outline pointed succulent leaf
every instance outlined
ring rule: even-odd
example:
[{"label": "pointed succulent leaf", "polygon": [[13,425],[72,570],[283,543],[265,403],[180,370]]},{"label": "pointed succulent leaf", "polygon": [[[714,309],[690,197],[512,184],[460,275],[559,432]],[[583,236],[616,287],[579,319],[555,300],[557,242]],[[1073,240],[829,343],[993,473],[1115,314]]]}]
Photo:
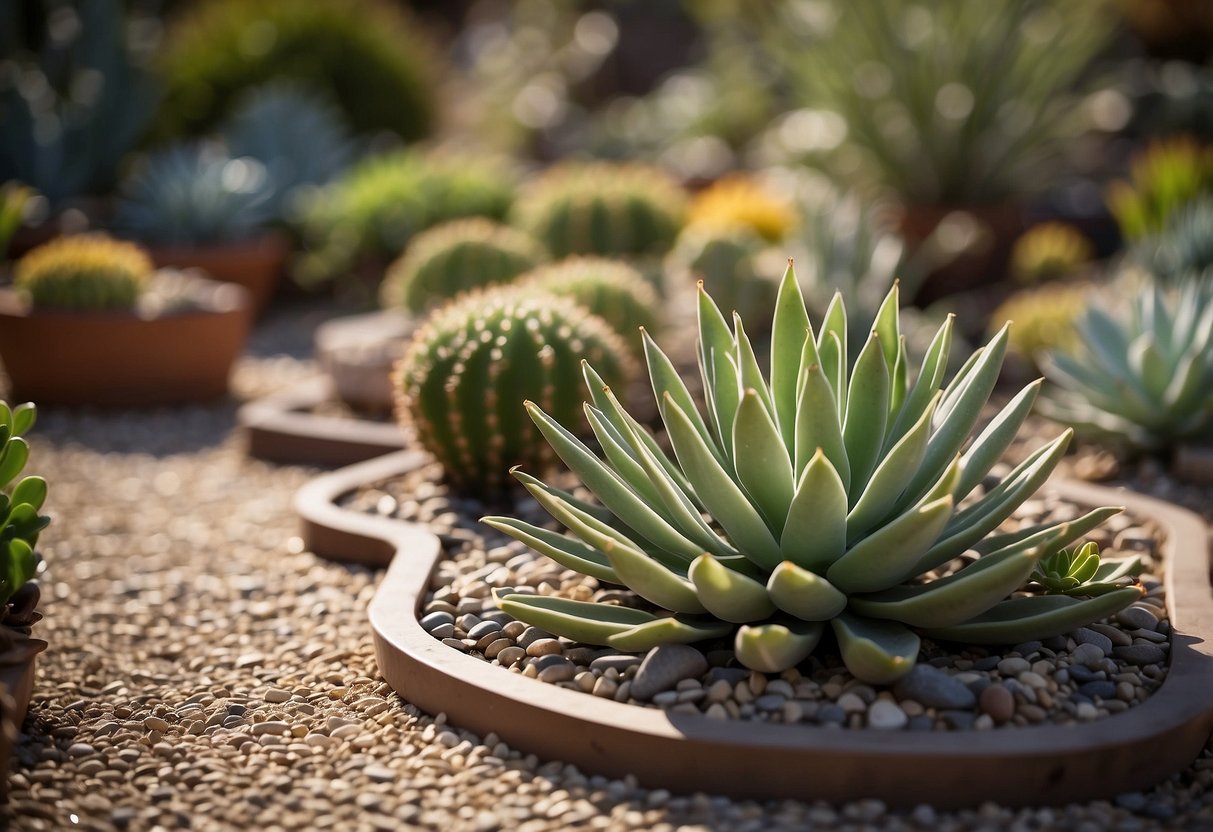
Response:
[{"label": "pointed succulent leaf", "polygon": [[924,358],[916,380],[889,431],[885,443],[886,447],[890,447],[903,436],[918,419],[939,390],[946,371],[950,350],[955,316],[950,314],[935,335]]},{"label": "pointed succulent leaf", "polygon": [[723,622],[679,616],[658,618],[609,636],[605,643],[609,646],[620,650],[632,652],[645,651],[662,644],[681,643],[691,643],[726,636],[732,629],[732,625]]},{"label": "pointed succulent leaf", "polygon": [[824,332],[820,335],[817,350],[821,368],[830,385],[836,404],[840,425],[844,417],[847,403],[848,378],[847,373],[847,358],[844,346],[835,331]]},{"label": "pointed succulent leaf", "polygon": [[955,626],[927,629],[926,634],[935,639],[976,644],[1010,644],[1053,637],[1113,614],[1128,606],[1143,595],[1138,587],[1124,587],[1096,597],[1079,599],[1064,595],[1042,595],[1018,597],[1001,602],[980,616]]},{"label": "pointed succulent leaf", "polygon": [[910,672],[916,663],[920,645],[920,638],[904,626],[891,621],[877,621],[846,613],[830,620],[846,667],[855,677],[870,684],[890,684]]},{"label": "pointed succulent leaf", "polygon": [[600,580],[618,583],[623,583],[611,566],[609,560],[597,549],[553,531],[541,528],[517,519],[498,516],[491,516],[480,519],[483,523],[525,544],[538,552],[551,558],[565,567]]},{"label": "pointed succulent leaf", "polygon": [[747,623],[767,618],[774,612],[775,608],[763,583],[726,567],[710,555],[704,554],[692,562],[687,574],[698,595],[699,600],[709,613],[719,619],[733,623]]},{"label": "pointed succulent leaf", "polygon": [[773,535],[777,537],[781,534],[794,493],[795,486],[792,464],[777,428],[757,393],[752,389],[747,389],[739,406],[733,428],[733,455],[738,480],[761,513]]},{"label": "pointed succulent leaf", "polygon": [[767,592],[770,598],[780,610],[805,621],[827,621],[841,613],[847,607],[847,596],[829,583],[825,578],[790,561],[785,561],[771,573],[767,583]]},{"label": "pointed succulent leaf", "polygon": [[1066,546],[1089,532],[1111,517],[1123,511],[1123,507],[1102,507],[1093,510],[1082,516],[1059,525],[1054,521],[1048,521],[1003,534],[989,536],[976,543],[972,548],[983,555],[1002,549],[1043,532],[1058,531],[1058,536],[1053,544],[1055,548]]},{"label": "pointed succulent leaf", "polygon": [[604,540],[602,550],[621,582],[634,592],[657,606],[678,613],[701,614],[706,611],[696,592],[695,588],[687,578],[649,557],[641,550],[614,540]]},{"label": "pointed succulent leaf", "polygon": [[830,582],[848,594],[880,590],[898,583],[915,574],[915,566],[922,555],[937,539],[946,524],[952,509],[952,499],[949,495],[933,502],[919,506],[900,516],[861,540],[829,568],[826,575]]},{"label": "pointed succulent leaf", "polygon": [[900,339],[899,305],[899,283],[895,280],[878,309],[873,322],[872,333],[878,335],[884,354],[885,362],[891,373],[897,362]]},{"label": "pointed succulent leaf", "polygon": [[803,297],[790,259],[779,288],[772,325],[770,357],[770,384],[777,422],[787,448],[794,448],[797,404],[797,392],[801,367],[801,356],[806,340],[814,337]]},{"label": "pointed succulent leaf", "polygon": [[885,364],[879,337],[873,333],[858,356],[852,376],[843,429],[843,437],[850,469],[848,492],[852,505],[862,493],[880,457],[889,409],[890,385],[889,369]]},{"label": "pointed succulent leaf", "polygon": [[819,641],[824,628],[819,622],[777,622],[759,625],[744,625],[738,628],[734,642],[734,652],[739,662],[749,669],[765,673],[779,673],[794,667],[810,655]]},{"label": "pointed succulent leaf", "polygon": [[1043,381],[1036,380],[1023,388],[998,414],[979,435],[962,457],[962,477],[955,494],[958,501],[964,498],[979,484],[1010,446],[1035,402]]},{"label": "pointed succulent leaf", "polygon": [[[898,345],[897,356],[891,374],[891,390],[887,423],[891,426],[901,411],[908,393],[909,382],[908,375],[908,355],[905,335],[900,335]],[[886,429],[886,441],[889,433]],[[891,443],[886,443],[886,448]]]},{"label": "pointed succulent leaf", "polygon": [[795,469],[800,476],[810,461],[819,451],[823,451],[846,488],[850,482],[850,468],[840,423],[836,415],[837,405],[830,382],[819,365],[814,364],[807,367],[802,374],[796,424],[795,456]]},{"label": "pointed succulent leaf", "polygon": [[739,388],[743,391],[752,390],[758,395],[765,409],[774,421],[774,405],[768,385],[759,366],[756,354],[739,315],[735,311],[733,317],[736,347],[735,358],[738,369]]},{"label": "pointed succulent leaf", "polygon": [[[736,341],[718,307],[700,285],[699,290],[698,319],[699,323],[699,358],[705,396],[714,432],[715,445],[719,448],[721,459],[730,461],[732,424],[739,398],[740,390],[735,360]],[[685,409],[689,405],[675,398],[676,402]]]},{"label": "pointed succulent leaf", "polygon": [[667,394],[683,409],[694,428],[704,441],[713,456],[721,462],[724,458],[712,439],[707,427],[695,406],[693,398],[687,389],[672,361],[660,349],[646,331],[642,330],[644,349],[652,386],[656,400],[660,403]]},{"label": "pointed succulent leaf", "polygon": [[[634,456],[630,446],[614,427],[608,423],[601,411],[586,403],[583,408],[588,422],[612,470],[627,486],[649,505],[656,509],[663,504],[659,494],[646,472]],[[668,514],[659,511],[668,522]]]},{"label": "pointed succulent leaf", "polygon": [[607,644],[612,636],[629,631],[637,626],[657,620],[656,616],[643,611],[621,606],[572,600],[560,597],[510,593],[498,596],[499,607],[511,617],[561,636],[589,644]]},{"label": "pointed succulent leaf", "polygon": [[784,558],[808,570],[823,572],[845,553],[847,496],[842,481],[820,447],[805,468],[789,511],[780,540],[781,551]]}]

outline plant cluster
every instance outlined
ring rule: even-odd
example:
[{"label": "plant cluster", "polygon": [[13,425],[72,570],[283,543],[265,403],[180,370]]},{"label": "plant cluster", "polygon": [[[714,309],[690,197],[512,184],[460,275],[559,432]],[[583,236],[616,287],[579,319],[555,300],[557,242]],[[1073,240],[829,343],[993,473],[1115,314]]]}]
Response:
[{"label": "plant cluster", "polygon": [[1192,138],[1182,136],[1157,140],[1131,161],[1129,180],[1114,182],[1107,190],[1107,203],[1125,240],[1133,242],[1164,232],[1171,219],[1186,206],[1202,197],[1213,194],[1213,148],[1203,147]]},{"label": "plant cluster", "polygon": [[1009,348],[1034,366],[1040,357],[1050,351],[1072,348],[1078,340],[1075,324],[1092,300],[1093,288],[1090,284],[1057,283],[1038,286],[1017,291],[1001,304],[990,316],[991,328],[995,329],[1011,321],[1014,325],[1009,332]]},{"label": "plant cluster", "polygon": [[276,79],[288,79],[337,102],[356,132],[391,131],[406,141],[428,136],[434,120],[432,57],[415,25],[395,5],[379,0],[344,0],[340,3],[311,0],[210,0],[199,4],[169,29],[158,66],[165,93],[157,130],[162,138],[196,135],[216,126],[242,93]]},{"label": "plant cluster", "polygon": [[0,622],[14,626],[29,624],[37,598],[37,591],[23,590],[35,576],[38,560],[36,546],[40,533],[50,523],[50,518],[39,514],[49,490],[44,478],[36,476],[19,477],[29,457],[29,445],[23,437],[32,427],[36,418],[36,409],[32,402],[12,407],[0,399]]},{"label": "plant cluster", "polygon": [[1047,222],[1032,227],[1017,240],[1011,254],[1010,272],[1019,281],[1025,283],[1039,283],[1073,276],[1094,259],[1094,248],[1086,236],[1069,224],[1057,222]]},{"label": "plant cluster", "polygon": [[533,399],[572,423],[579,417],[578,384],[582,355],[592,356],[613,384],[627,381],[633,361],[619,336],[605,322],[569,300],[533,290],[507,286],[474,291],[435,311],[417,332],[395,370],[398,418],[415,432],[419,444],[441,462],[449,481],[458,488],[475,492],[495,492],[505,484],[507,467],[518,464],[545,469],[554,461],[552,453],[517,403],[521,397]]},{"label": "plant cluster", "polygon": [[352,166],[345,174],[311,197],[304,212],[303,233],[306,250],[295,273],[303,284],[316,284],[348,273],[366,261],[390,262],[402,253],[414,235],[430,227],[458,218],[480,216],[495,220],[504,219],[514,199],[516,174],[511,165],[493,157],[438,151],[407,149],[370,157]]},{"label": "plant cluster", "polygon": [[1089,304],[1075,325],[1077,337],[1071,349],[1046,355],[1042,365],[1055,387],[1042,401],[1042,411],[1055,420],[1101,437],[1117,439],[1143,449],[1164,449],[1188,437],[1208,435],[1213,426],[1213,302],[1213,281],[1189,278],[1176,288],[1165,288],[1150,280],[1122,305],[1109,309]]},{"label": "plant cluster", "polygon": [[[810,656],[829,622],[846,667],[860,680],[883,685],[908,673],[918,657],[921,632],[934,638],[975,643],[1010,643],[1055,635],[1110,614],[1141,596],[1136,585],[1086,597],[1025,592],[1036,566],[1118,511],[1103,507],[1070,522],[1050,522],[997,535],[994,530],[1042,485],[1067,448],[1070,432],[1038,449],[993,485],[982,485],[1032,407],[1040,383],[1027,385],[969,442],[998,376],[1008,339],[1003,329],[944,384],[953,323],[944,322],[914,378],[899,327],[897,289],[888,293],[854,366],[847,371],[847,312],[837,296],[816,333],[790,267],[781,283],[772,329],[769,382],[738,316],[729,324],[706,292],[699,293],[699,355],[706,407],[702,414],[669,360],[651,339],[644,338],[649,373],[673,454],[627,414],[601,376],[585,363],[590,400],[584,407],[605,460],[576,438],[540,403],[528,401],[525,409],[553,449],[599,502],[592,504],[516,470],[526,489],[574,535],[570,537],[508,517],[488,517],[485,522],[578,572],[632,589],[644,606],[584,602],[551,595],[498,594],[501,608],[516,618],[577,641],[628,650],[731,636],[738,661],[754,670],[780,673]],[[957,567],[953,561],[972,548],[980,556]]]},{"label": "plant cluster", "polygon": [[540,240],[556,259],[578,254],[633,258],[664,255],[671,247],[684,221],[686,202],[682,188],[664,172],[648,166],[604,163],[565,163],[553,167],[521,188],[512,216],[512,222]]},{"label": "plant cluster", "polygon": [[1187,275],[1203,273],[1213,268],[1213,190],[1173,212],[1160,233],[1142,239],[1132,249],[1133,254],[1158,279],[1167,283],[1177,283]]},{"label": "plant cluster", "polygon": [[404,254],[390,265],[380,288],[381,304],[386,308],[403,308],[413,312],[419,312],[453,298],[461,292],[508,282],[534,267],[547,258],[541,246],[524,232],[481,218],[469,218],[454,221],[426,230],[415,237]]},{"label": "plant cluster", "polygon": [[104,235],[91,234],[60,237],[31,251],[18,262],[14,274],[14,286],[28,297],[33,307],[40,309],[83,310],[132,309],[151,277],[153,266],[148,254],[136,244],[112,239]]}]

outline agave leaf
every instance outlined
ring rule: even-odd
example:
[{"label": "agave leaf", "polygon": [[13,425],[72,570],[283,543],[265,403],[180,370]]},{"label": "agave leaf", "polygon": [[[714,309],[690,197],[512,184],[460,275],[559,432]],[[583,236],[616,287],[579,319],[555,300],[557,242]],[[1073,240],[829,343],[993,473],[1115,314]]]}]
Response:
[{"label": "agave leaf", "polygon": [[646,331],[642,329],[643,343],[651,381],[656,401],[661,402],[664,396],[669,395],[683,411],[714,457],[723,463],[723,454],[711,437],[707,426],[696,408],[692,397],[670,359],[660,349]]},{"label": "agave leaf", "polygon": [[972,548],[983,555],[1008,547],[1035,535],[1057,531],[1058,535],[1052,547],[1057,548],[1065,546],[1089,532],[1111,517],[1123,511],[1123,507],[1102,507],[1093,510],[1080,517],[1060,525],[1053,521],[1045,522],[1004,534],[988,536],[975,544]]},{"label": "agave leaf", "polygon": [[908,390],[908,355],[905,336],[901,335],[899,339],[896,359],[891,374],[891,390],[889,407],[888,424],[892,424],[902,409]]},{"label": "agave leaf", "polygon": [[789,511],[780,540],[781,551],[784,558],[806,569],[822,573],[845,552],[847,495],[841,479],[820,447],[805,468]]},{"label": "agave leaf", "polygon": [[772,569],[783,559],[777,543],[759,513],[717,460],[712,457],[705,443],[695,430],[689,418],[669,395],[662,401],[662,415],[677,457],[705,506],[729,537],[732,544],[756,564],[766,569]]},{"label": "agave leaf", "polygon": [[764,584],[725,566],[712,556],[704,553],[692,563],[688,571],[688,576],[704,609],[716,618],[733,623],[746,623],[765,619],[775,611],[775,606],[768,595]]},{"label": "agave leaf", "polygon": [[[732,423],[740,395],[737,370],[734,363],[735,339],[717,305],[700,285],[698,311],[699,341],[699,358],[709,416],[714,429],[714,445],[718,446],[720,460],[730,462],[725,468],[731,468],[731,452]],[[693,406],[674,399],[684,409]]]},{"label": "agave leaf", "polygon": [[774,406],[769,389],[758,364],[757,357],[740,317],[735,311],[733,317],[736,347],[735,358],[738,370],[739,389],[756,391],[764,407],[774,420]]},{"label": "agave leaf", "polygon": [[597,549],[553,531],[541,528],[521,520],[500,516],[482,517],[481,522],[518,540],[538,552],[549,557],[569,569],[601,580],[619,584],[624,583],[611,567],[608,559]]},{"label": "agave leaf", "polygon": [[1162,333],[1169,330],[1146,331],[1134,339],[1129,348],[1128,359],[1131,370],[1141,381],[1149,397],[1157,401],[1162,399],[1171,380],[1171,368],[1167,360],[1158,348],[1153,335],[1154,331]]},{"label": "agave leaf", "polygon": [[883,443],[888,414],[891,389],[889,369],[885,364],[879,337],[873,334],[860,352],[852,374],[850,392],[843,428],[843,436],[850,468],[849,496],[852,505],[862,493],[877,463]]},{"label": "agave leaf", "polygon": [[1117,612],[1140,598],[1142,593],[1138,587],[1125,587],[1093,598],[1079,599],[1064,595],[1042,595],[1018,597],[1001,602],[980,616],[954,626],[935,628],[926,631],[931,638],[975,644],[1010,644],[1060,635]]},{"label": "agave leaf", "polygon": [[800,477],[809,462],[819,450],[823,452],[837,473],[845,488],[850,484],[850,466],[840,424],[836,416],[837,406],[829,380],[819,365],[810,365],[802,373],[796,425],[795,469]]},{"label": "agave leaf", "polygon": [[588,403],[582,408],[610,466],[618,477],[633,491],[650,506],[659,511],[666,520],[670,520],[669,514],[656,508],[665,504],[642,466],[638,463],[625,439],[606,420],[602,412]]},{"label": "agave leaf", "polygon": [[901,336],[899,324],[899,282],[895,279],[893,284],[880,305],[875,316],[871,332],[879,337],[880,343],[884,352],[884,357],[887,368],[892,372],[897,363],[899,345]]},{"label": "agave leaf", "polygon": [[933,628],[951,626],[968,620],[986,611],[1005,598],[1026,582],[1038,560],[1050,543],[1046,542],[1030,547],[1021,543],[979,559],[946,578],[922,584],[893,586],[881,592],[861,597],[852,597],[850,606],[858,613],[876,618],[895,620],[912,626]]},{"label": "agave leaf", "polygon": [[611,635],[605,643],[610,646],[619,650],[634,652],[645,651],[662,644],[681,643],[691,643],[726,636],[731,630],[733,626],[723,622],[674,616],[653,619],[653,621],[637,625],[625,631]]},{"label": "agave leaf", "polygon": [[8,440],[0,455],[0,488],[7,486],[23,469],[28,459],[29,453],[29,447],[25,440],[19,437],[15,437]]},{"label": "agave leaf", "polygon": [[979,484],[1010,446],[1035,402],[1043,381],[1039,379],[1024,387],[996,416],[979,435],[961,458],[962,476],[955,493],[957,500],[962,500]]},{"label": "agave leaf", "polygon": [[868,484],[846,518],[848,543],[853,543],[888,515],[895,506],[906,484],[919,465],[926,450],[934,410],[939,398],[938,393],[916,424],[889,452],[877,468]]},{"label": "agave leaf", "polygon": [[790,259],[778,291],[772,325],[770,357],[770,386],[774,403],[775,417],[786,447],[794,448],[799,377],[802,365],[801,354],[807,340],[812,341],[814,337],[803,297]]},{"label": "agave leaf", "polygon": [[617,529],[580,510],[558,497],[532,485],[526,484],[527,490],[551,516],[565,526],[586,544],[600,551],[604,550],[607,541],[615,541],[638,549],[642,545]]},{"label": "agave leaf", "polygon": [[757,392],[752,389],[747,389],[739,406],[733,428],[733,456],[738,480],[764,517],[772,534],[778,537],[782,532],[795,489],[792,464],[777,428]]},{"label": "agave leaf", "polygon": [[824,628],[819,622],[787,622],[758,625],[744,625],[738,629],[734,641],[734,651],[737,658],[746,667],[763,673],[778,673],[796,666],[811,654],[819,641]]},{"label": "agave leaf", "polygon": [[[585,502],[567,491],[553,487],[515,466],[509,470],[512,476],[530,490],[537,489],[547,495],[560,500],[572,507],[604,524],[613,526],[617,528],[617,518],[608,510],[600,506]],[[634,536],[634,531],[626,528],[618,528],[620,532],[629,537]]]},{"label": "agave leaf", "polygon": [[930,503],[915,507],[861,540],[829,568],[826,575],[830,582],[848,594],[880,590],[895,584],[916,573],[914,569],[920,557],[935,542],[945,526],[952,510],[952,499],[950,495]]},{"label": "agave leaf", "polygon": [[45,478],[34,476],[30,476],[22,479],[13,489],[11,500],[13,504],[29,504],[36,511],[42,508],[48,492],[48,487]]},{"label": "agave leaf", "polygon": [[836,403],[840,424],[845,414],[848,381],[847,370],[847,358],[844,345],[836,333],[823,331],[819,336],[817,348],[822,370],[830,384]]},{"label": "agave leaf", "polygon": [[826,621],[841,613],[847,607],[847,596],[829,583],[825,578],[790,561],[785,561],[772,572],[767,583],[767,592],[770,598],[779,609],[803,621]]},{"label": "agave leaf", "polygon": [[688,561],[697,556],[701,549],[676,529],[624,483],[618,475],[606,466],[579,440],[531,402],[526,402],[528,413],[548,442],[567,465],[610,511],[647,540],[661,548]]},{"label": "agave leaf", "polygon": [[915,665],[920,647],[920,637],[896,622],[869,620],[846,612],[830,621],[836,637],[844,663],[850,672],[859,679],[870,684],[890,684],[910,672]]},{"label": "agave leaf", "polygon": [[643,611],[621,606],[579,601],[559,597],[512,593],[498,595],[498,604],[503,611],[514,618],[558,635],[588,644],[609,644],[612,636],[629,631],[637,626],[656,621],[657,617]]},{"label": "agave leaf", "polygon": [[36,406],[32,403],[25,403],[11,409],[9,418],[1,421],[12,426],[11,435],[20,436],[27,434],[34,426],[36,419]]},{"label": "agave leaf", "polygon": [[886,449],[895,444],[918,419],[934,397],[941,384],[946,371],[952,338],[955,316],[950,313],[935,335],[925,355],[917,378],[885,439]]},{"label": "agave leaf", "polygon": [[611,539],[603,540],[602,549],[614,571],[629,589],[659,607],[678,613],[701,614],[706,611],[693,586],[685,576],[670,569],[649,557],[642,550]]}]

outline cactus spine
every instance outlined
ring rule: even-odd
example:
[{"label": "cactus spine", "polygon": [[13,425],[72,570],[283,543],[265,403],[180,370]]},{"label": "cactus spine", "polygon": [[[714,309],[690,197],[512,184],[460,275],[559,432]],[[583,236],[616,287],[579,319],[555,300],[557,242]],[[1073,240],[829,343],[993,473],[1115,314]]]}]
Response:
[{"label": "cactus spine", "polygon": [[604,320],[621,336],[634,355],[639,356],[643,343],[638,333],[639,328],[654,329],[658,321],[659,299],[657,292],[639,271],[625,263],[597,257],[574,257],[530,271],[519,280],[518,286],[568,298]]}]

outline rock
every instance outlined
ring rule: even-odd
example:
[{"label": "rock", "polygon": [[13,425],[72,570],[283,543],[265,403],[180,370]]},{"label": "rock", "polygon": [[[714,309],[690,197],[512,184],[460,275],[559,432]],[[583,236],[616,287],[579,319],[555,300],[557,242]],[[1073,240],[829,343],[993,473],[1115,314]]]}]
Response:
[{"label": "rock", "polygon": [[1078,692],[1085,696],[1093,698],[1098,697],[1105,700],[1109,700],[1115,698],[1117,692],[1116,683],[1107,680],[1101,681],[1098,680],[1085,683],[1079,687]]},{"label": "rock", "polygon": [[996,655],[984,657],[973,662],[973,670],[985,672],[995,669],[1003,658],[999,656]]},{"label": "rock", "polygon": [[640,701],[647,701],[660,691],[672,688],[683,679],[701,677],[708,669],[707,661],[701,652],[690,646],[679,644],[658,645],[650,650],[643,660],[631,684],[630,695]]},{"label": "rock", "polygon": [[1100,666],[1106,654],[1101,646],[1091,643],[1082,643],[1077,645],[1071,655],[1072,665],[1092,669]]},{"label": "rock", "polygon": [[1113,644],[1112,640],[1106,635],[1089,628],[1083,627],[1075,630],[1072,634],[1077,644],[1092,644],[1100,648],[1105,656],[1111,655]]},{"label": "rock", "polygon": [[642,657],[632,654],[616,654],[609,655],[601,656],[592,660],[589,665],[592,670],[603,672],[608,669],[613,668],[622,674],[627,668],[641,664]]},{"label": "rock", "polygon": [[280,688],[270,688],[265,692],[264,697],[265,701],[274,704],[279,704],[287,702],[291,697],[290,692]]},{"label": "rock", "polygon": [[540,681],[548,683],[555,683],[569,681],[573,679],[577,672],[576,666],[571,662],[561,657],[561,663],[554,663],[540,670],[537,677]]},{"label": "rock", "polygon": [[765,694],[754,699],[754,706],[761,710],[770,712],[780,710],[787,700],[786,698],[778,694]]},{"label": "rock", "polygon": [[1093,623],[1086,628],[1105,636],[1113,643],[1113,646],[1129,646],[1132,642],[1132,638],[1120,628],[1101,623]]},{"label": "rock", "polygon": [[160,717],[154,716],[148,716],[144,721],[144,726],[147,730],[154,731],[164,732],[169,730],[169,723]]},{"label": "rock", "polygon": [[1107,674],[1101,670],[1093,670],[1085,666],[1075,664],[1068,669],[1070,677],[1076,682],[1080,684],[1105,679]]},{"label": "rock", "polygon": [[748,679],[750,675],[750,671],[744,668],[736,667],[713,667],[708,671],[707,678],[707,684],[711,684],[722,680],[727,682],[731,687],[738,682]]},{"label": "rock", "polygon": [[1023,657],[1028,658],[1040,651],[1042,647],[1042,642],[1038,640],[1017,644],[1012,649],[1013,652],[1017,652]]},{"label": "rock", "polygon": [[91,755],[95,753],[95,748],[90,744],[82,742],[72,744],[68,747],[67,752],[68,756],[75,758],[87,756]]},{"label": "rock", "polygon": [[472,627],[467,633],[467,637],[474,640],[479,640],[487,635],[494,634],[501,631],[501,625],[495,621],[485,620]]},{"label": "rock", "polygon": [[516,644],[525,650],[530,647],[533,643],[542,639],[550,639],[554,638],[552,634],[537,627],[532,626],[525,629],[516,639]]},{"label": "rock", "polygon": [[1127,646],[1119,646],[1114,648],[1113,653],[1114,657],[1138,666],[1162,663],[1166,657],[1166,653],[1160,646],[1152,644],[1134,644]]},{"label": "rock", "polygon": [[841,695],[838,699],[836,704],[845,712],[849,714],[854,713],[862,713],[867,710],[867,705],[861,697],[853,692],[848,692]]},{"label": "rock", "polygon": [[972,708],[976,702],[976,696],[968,687],[939,670],[928,665],[918,664],[904,677],[895,683],[893,690],[898,699],[911,699],[927,707],[942,708]]},{"label": "rock", "polygon": [[1011,677],[1015,677],[1031,668],[1031,663],[1025,659],[1020,657],[1008,657],[999,662],[997,667],[1000,674]]},{"label": "rock", "polygon": [[954,730],[968,730],[972,728],[978,716],[970,711],[954,710],[948,710],[940,712],[940,715],[948,727]]},{"label": "rock", "polygon": [[881,730],[898,730],[904,728],[908,722],[908,715],[895,703],[885,699],[878,699],[868,708],[867,717],[869,727]]},{"label": "rock", "polygon": [[[559,641],[554,638],[542,638],[533,641],[526,648],[527,655],[535,657],[558,654],[562,652],[562,647]],[[518,646],[522,646],[520,642]]]},{"label": "rock", "polygon": [[817,713],[818,718],[821,723],[842,725],[846,723],[847,719],[847,715],[845,711],[837,705],[832,703],[828,703],[820,707]]},{"label": "rock", "polygon": [[1121,610],[1116,616],[1118,622],[1131,629],[1143,629],[1154,630],[1158,624],[1158,616],[1150,609],[1144,606],[1134,605]]},{"label": "rock", "polygon": [[1014,716],[1015,708],[1014,696],[1008,688],[1002,685],[994,684],[983,690],[979,698],[979,705],[983,713],[989,715],[996,725],[1006,724]]},{"label": "rock", "polygon": [[454,625],[454,616],[449,613],[441,611],[435,611],[427,614],[420,619],[421,627],[432,634],[437,627],[448,624]]}]

